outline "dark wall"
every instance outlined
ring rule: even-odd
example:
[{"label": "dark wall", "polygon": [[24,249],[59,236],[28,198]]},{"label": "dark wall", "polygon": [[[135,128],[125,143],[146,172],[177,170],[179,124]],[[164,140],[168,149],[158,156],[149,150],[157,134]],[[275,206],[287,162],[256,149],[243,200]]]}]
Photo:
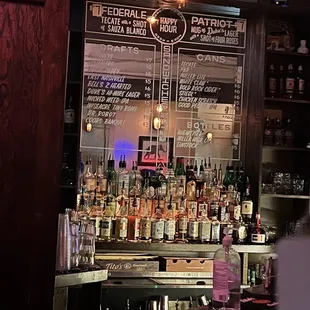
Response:
[{"label": "dark wall", "polygon": [[0,309],[52,309],[54,280],[57,221],[59,202],[59,186],[62,144],[63,117],[67,52],[67,44],[69,13],[69,0],[46,0],[45,6],[4,2],[0,1],[0,169],[0,189],[1,273],[2,277],[0,305]]}]

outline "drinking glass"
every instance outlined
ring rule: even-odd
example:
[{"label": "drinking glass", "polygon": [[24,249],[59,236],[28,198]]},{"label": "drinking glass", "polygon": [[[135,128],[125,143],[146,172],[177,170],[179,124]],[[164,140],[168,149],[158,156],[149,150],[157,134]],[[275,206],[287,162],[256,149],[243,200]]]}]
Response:
[{"label": "drinking glass", "polygon": [[87,220],[82,220],[80,226],[80,239],[79,256],[79,260],[80,264],[83,264],[94,265],[95,249],[95,227],[93,223],[91,221]]},{"label": "drinking glass", "polygon": [[63,271],[70,270],[71,266],[71,238],[70,227],[69,218],[68,214],[59,214],[58,219],[58,231],[57,240],[56,263],[56,270],[59,271]]}]

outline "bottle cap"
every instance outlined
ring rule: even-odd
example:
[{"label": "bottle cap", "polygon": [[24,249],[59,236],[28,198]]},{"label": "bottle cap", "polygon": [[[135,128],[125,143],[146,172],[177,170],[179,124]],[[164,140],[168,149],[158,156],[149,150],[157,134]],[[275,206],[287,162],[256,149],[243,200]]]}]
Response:
[{"label": "bottle cap", "polygon": [[224,232],[225,236],[223,239],[223,243],[222,241],[223,246],[231,246],[233,241],[234,240],[230,237],[228,233],[229,233],[229,228],[225,227],[227,228],[224,228]]}]

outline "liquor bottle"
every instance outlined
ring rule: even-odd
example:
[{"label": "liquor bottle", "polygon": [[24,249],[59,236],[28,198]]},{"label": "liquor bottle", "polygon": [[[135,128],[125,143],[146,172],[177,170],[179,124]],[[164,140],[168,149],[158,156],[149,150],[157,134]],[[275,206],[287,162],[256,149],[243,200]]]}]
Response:
[{"label": "liquor bottle", "polygon": [[213,183],[212,185],[213,179],[213,170],[211,164],[211,159],[209,156],[208,160],[208,164],[206,165],[205,166],[204,173],[205,177],[204,177],[206,184],[208,188],[212,187]]},{"label": "liquor bottle", "polygon": [[162,213],[164,212],[165,204],[165,200],[163,195],[162,194],[161,187],[158,187],[155,192],[155,194],[152,198],[152,213],[150,214],[154,214],[155,211],[158,206],[162,209]]},{"label": "liquor bottle", "polygon": [[199,171],[198,175],[196,179],[196,186],[199,190],[203,188],[203,185],[205,181],[204,180],[204,169],[203,160],[201,160],[201,165],[200,163]]},{"label": "liquor bottle", "polygon": [[264,133],[263,144],[266,146],[271,146],[273,145],[274,137],[274,132],[271,126],[270,119],[271,118],[267,117],[265,118]]},{"label": "liquor bottle", "polygon": [[84,181],[86,188],[86,192],[90,193],[93,192],[96,186],[96,180],[94,175],[92,171],[92,165],[91,156],[89,156],[87,161],[86,162],[86,167],[84,175]]},{"label": "liquor bottle", "polygon": [[299,99],[303,99],[304,98],[305,90],[305,81],[303,71],[303,67],[304,66],[300,65],[298,67],[298,74],[296,80],[296,85],[297,91],[296,91],[298,100]]},{"label": "liquor bottle", "polygon": [[173,162],[171,161],[169,161],[166,173],[167,186],[167,190],[166,194],[169,198],[171,196],[169,195],[174,195],[176,192],[176,185],[177,183],[173,167]]},{"label": "liquor bottle", "polygon": [[233,173],[232,182],[233,187],[234,185],[235,190],[236,190],[238,185],[239,171],[239,166],[236,166]]},{"label": "liquor bottle", "polygon": [[140,232],[139,234],[140,238],[140,242],[151,242],[151,208],[148,207],[148,201],[152,202],[151,201],[146,195],[146,198],[141,199],[140,212]]},{"label": "liquor bottle", "polygon": [[240,204],[241,200],[240,192],[237,192],[236,195],[235,201],[233,205],[233,219],[232,217],[233,222],[238,222],[241,215],[241,210],[242,208]]},{"label": "liquor bottle", "polygon": [[166,243],[170,243],[174,242],[176,229],[176,222],[173,210],[172,201],[172,195],[170,195],[167,211],[165,218],[164,231],[164,242]]},{"label": "liquor bottle", "polygon": [[72,104],[72,96],[70,96],[69,99],[69,101],[65,109],[64,118],[64,124],[65,132],[70,133],[75,131],[75,111]]},{"label": "liquor bottle", "polygon": [[131,191],[132,190],[134,186],[136,186],[138,191],[141,193],[142,187],[142,182],[143,180],[139,168],[138,170],[137,162],[135,161],[133,161],[132,171],[130,172],[129,177],[129,191]]},{"label": "liquor bottle", "polygon": [[125,242],[127,241],[128,227],[128,200],[124,199],[120,201],[120,207],[118,211],[116,212],[115,227],[115,241],[118,242]]},{"label": "liquor bottle", "polygon": [[136,185],[130,190],[129,195],[129,213],[134,204],[138,211],[139,213],[140,205],[140,193],[141,193],[138,189],[140,185],[140,183],[139,185],[136,179]]},{"label": "liquor bottle", "polygon": [[82,191],[79,197],[79,201],[77,211],[78,209],[78,218],[81,219],[87,219],[89,214],[89,209],[87,207],[86,200],[85,202],[84,186],[82,186]]},{"label": "liquor bottle", "polygon": [[196,216],[197,214],[197,208],[196,191],[196,186],[195,182],[190,181],[189,183],[192,182],[190,185],[191,186],[187,185],[187,193],[186,197],[187,197],[186,201],[187,209],[189,212],[194,212]]},{"label": "liquor bottle", "polygon": [[246,186],[246,178],[244,168],[242,164],[242,162],[240,162],[239,177],[238,175],[237,186],[238,192],[240,193],[240,197],[243,197],[244,192],[245,194]]},{"label": "liquor bottle", "polygon": [[278,95],[280,98],[284,98],[285,96],[285,81],[284,66],[282,65],[280,65],[279,70],[279,90]]},{"label": "liquor bottle", "polygon": [[99,239],[105,241],[111,241],[111,240],[113,236],[113,227],[114,223],[113,219],[115,215],[116,209],[116,200],[114,195],[112,194],[111,189],[111,185],[112,184],[108,183],[107,195],[103,198],[104,204],[104,209],[100,227],[100,235]]},{"label": "liquor bottle", "polygon": [[150,184],[149,186],[150,180],[149,178],[145,178],[143,192],[140,199],[140,209],[144,209],[148,211],[147,212],[150,216],[152,213],[152,199],[154,195],[154,194],[150,189]]},{"label": "liquor bottle", "polygon": [[131,310],[130,303],[129,297],[128,299],[127,297],[125,308],[124,306],[124,310]]},{"label": "liquor bottle", "polygon": [[294,145],[293,141],[294,139],[294,135],[291,126],[291,119],[288,118],[285,122],[284,135],[284,146],[289,147],[293,147]]},{"label": "liquor bottle", "polygon": [[295,87],[295,79],[293,71],[294,69],[292,64],[289,64],[288,69],[288,73],[286,79],[286,98],[289,99],[293,99],[294,95]]},{"label": "liquor bottle", "polygon": [[230,167],[229,162],[226,167],[226,170],[223,182],[223,184],[225,187],[227,191],[231,185],[234,185],[232,184],[233,180],[233,175],[234,171],[233,166],[231,166]]},{"label": "liquor bottle", "polygon": [[158,174],[158,179],[161,189],[162,195],[165,196],[167,195],[167,180],[164,174],[163,168],[161,164],[159,167]]},{"label": "liquor bottle", "polygon": [[205,184],[201,190],[200,190],[198,199],[197,200],[197,215],[199,218],[202,214],[204,212],[208,213],[208,207],[206,193],[205,188]]},{"label": "liquor bottle", "polygon": [[211,222],[208,217],[207,210],[208,209],[202,209],[198,221],[199,221],[198,228],[199,241],[204,244],[206,243],[210,243],[211,235]]},{"label": "liquor bottle", "polygon": [[101,195],[105,195],[107,190],[107,181],[104,176],[103,162],[103,158],[101,155],[100,160],[98,158],[98,162],[96,170],[95,175],[97,182],[98,188],[99,186],[98,191]]},{"label": "liquor bottle", "polygon": [[115,195],[117,194],[117,175],[115,169],[115,163],[114,158],[113,160],[110,154],[109,159],[107,165],[107,169],[105,173],[105,177],[107,178],[107,183],[110,183],[111,189],[112,194]]},{"label": "liquor bottle", "polygon": [[274,64],[271,64],[269,69],[268,76],[268,96],[273,98],[274,97],[276,96],[277,88],[277,81],[275,72],[275,68]]},{"label": "liquor bottle", "polygon": [[193,170],[195,177],[196,181],[198,177],[198,171],[197,160],[195,160],[195,164]]},{"label": "liquor bottle", "polygon": [[247,244],[248,242],[248,224],[244,222],[244,221],[241,215],[240,216],[237,229],[236,231],[237,233],[237,238],[236,243],[239,244]]},{"label": "liquor bottle", "polygon": [[217,177],[218,181],[218,187],[220,188],[222,187],[223,177],[222,166],[221,163],[218,171],[218,179]]},{"label": "liquor bottle", "polygon": [[187,237],[188,241],[194,243],[198,241],[199,233],[199,226],[197,218],[197,204],[196,200],[194,205],[192,201],[191,202],[191,197],[187,198],[190,199],[190,203],[188,199],[187,201],[188,221],[187,233]]},{"label": "liquor bottle", "polygon": [[181,191],[183,188],[184,193],[186,190],[186,172],[184,168],[184,157],[179,157],[177,158],[175,174],[177,183],[177,189],[179,192],[179,189],[182,185]]},{"label": "liquor bottle", "polygon": [[131,242],[137,242],[140,238],[140,218],[139,214],[140,204],[140,198],[136,196],[136,191],[135,186],[132,192],[133,192],[129,198],[129,202],[128,221],[128,241]]},{"label": "liquor bottle", "polygon": [[241,212],[243,220],[247,223],[251,221],[253,213],[253,202],[250,196],[250,184],[249,179],[247,176],[246,186],[246,190],[242,203]]},{"label": "liquor bottle", "polygon": [[250,239],[252,244],[264,244],[266,241],[266,236],[265,231],[261,226],[260,215],[258,211],[256,214],[256,225],[254,225],[251,229],[250,235]]},{"label": "liquor bottle", "polygon": [[284,131],[282,127],[281,128],[281,123],[279,118],[277,118],[276,121],[275,129],[274,134],[274,142],[275,146],[283,146],[284,144]]},{"label": "liquor bottle", "polygon": [[223,239],[225,236],[225,230],[227,235],[228,234],[231,238],[233,235],[233,225],[231,221],[230,220],[229,206],[226,206],[226,210],[224,216],[224,217],[220,222],[220,240],[224,240]]},{"label": "liquor bottle", "polygon": [[196,203],[195,197],[196,189],[196,180],[195,176],[193,172],[193,166],[191,165],[190,164],[189,169],[187,175],[186,193],[187,195],[191,195],[194,199]]},{"label": "liquor bottle", "polygon": [[215,163],[212,176],[212,184],[215,188],[218,184],[218,178],[217,180],[218,174],[217,166]]},{"label": "liquor bottle", "polygon": [[178,243],[186,243],[188,242],[187,237],[187,222],[188,222],[186,206],[186,200],[184,192],[183,192],[180,203],[179,212],[177,216],[177,232],[175,241]]},{"label": "liquor bottle", "polygon": [[220,242],[220,223],[218,219],[218,214],[216,209],[213,209],[213,212],[211,220],[211,243],[214,244],[219,244]]},{"label": "liquor bottle", "polygon": [[129,195],[129,173],[126,168],[127,165],[126,162],[125,154],[123,158],[122,155],[119,162],[119,168],[117,172],[117,178],[118,182],[117,187],[117,193],[119,196],[123,188],[123,184],[124,184],[125,195]]},{"label": "liquor bottle", "polygon": [[98,238],[100,234],[100,224],[103,214],[103,209],[100,200],[97,200],[97,188],[95,188],[93,201],[90,209],[89,216],[90,219],[93,223],[95,228],[96,238]]},{"label": "liquor bottle", "polygon": [[162,211],[161,203],[158,197],[158,200],[154,215],[153,214],[151,225],[151,234],[152,242],[154,243],[158,243],[163,242],[164,236],[164,229],[165,223]]},{"label": "liquor bottle", "polygon": [[[115,213],[119,213],[120,208],[126,203],[127,206],[129,203],[129,199],[127,195],[125,193],[125,186],[123,182],[123,187],[119,196],[117,196],[116,201],[116,209]],[[111,190],[111,182],[109,182],[108,185],[110,192]]]}]

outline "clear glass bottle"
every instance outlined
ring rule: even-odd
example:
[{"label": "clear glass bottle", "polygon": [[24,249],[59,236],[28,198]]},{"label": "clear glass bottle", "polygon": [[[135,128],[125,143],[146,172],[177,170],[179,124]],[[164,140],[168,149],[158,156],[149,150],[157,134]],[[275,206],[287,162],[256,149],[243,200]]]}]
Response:
[{"label": "clear glass bottle", "polygon": [[136,196],[135,191],[135,186],[133,190],[134,194],[129,199],[129,205],[128,226],[128,241],[131,242],[136,242],[139,240],[140,236],[140,218],[139,214],[140,206],[140,198]]},{"label": "clear glass bottle", "polygon": [[129,194],[129,173],[126,168],[127,167],[125,155],[124,156],[124,157],[121,156],[119,163],[119,168],[117,172],[117,194],[120,195],[122,191],[124,185],[125,194],[128,196]]},{"label": "clear glass bottle", "polygon": [[166,173],[167,187],[167,194],[166,192],[167,197],[170,197],[170,195],[174,195],[176,193],[176,189],[177,183],[175,175],[173,166],[173,162],[171,161],[169,161]]},{"label": "clear glass bottle", "polygon": [[158,198],[158,203],[156,207],[155,212],[152,218],[151,229],[151,234],[152,242],[154,243],[158,243],[163,242],[164,236],[164,230],[165,222],[160,203],[160,201]]},{"label": "clear glass bottle", "polygon": [[92,165],[91,156],[89,156],[87,161],[86,162],[86,167],[84,175],[84,181],[86,188],[86,192],[90,193],[93,192],[96,186],[96,179],[92,171]]},{"label": "clear glass bottle", "polygon": [[[129,199],[127,195],[125,193],[125,188],[123,188],[121,191],[120,195],[116,198],[116,211],[114,212],[118,213],[121,206],[126,202],[127,206],[129,203]],[[124,186],[124,182],[123,185]]]},{"label": "clear glass bottle", "polygon": [[214,256],[213,261],[213,292],[212,305],[214,310],[232,309],[236,310],[240,310],[240,299],[241,277],[241,260],[239,255],[237,251],[232,248],[232,238],[228,235],[228,231],[225,231],[226,236],[222,240],[223,247],[217,250]]},{"label": "clear glass bottle", "polygon": [[206,209],[202,209],[198,220],[199,222],[198,231],[199,239],[200,243],[207,244],[205,243],[210,243],[211,235],[211,222],[209,218],[208,219],[207,211]]},{"label": "clear glass bottle", "polygon": [[89,211],[90,211],[88,207],[85,199],[84,186],[82,186],[82,191],[79,198],[78,207],[77,209],[78,213],[78,218],[81,219],[85,219],[89,218]]},{"label": "clear glass bottle", "polygon": [[171,193],[169,200],[167,211],[165,218],[164,237],[164,242],[166,243],[170,243],[174,242],[176,230],[176,222],[173,209],[173,204],[172,206],[173,197]]},{"label": "clear glass bottle", "polygon": [[100,225],[100,231],[99,240],[109,242],[112,240],[113,223],[113,219],[115,214],[115,198],[114,196],[110,194],[110,195],[106,196],[106,200],[104,204],[103,216],[102,217]]},{"label": "clear glass bottle", "polygon": [[196,205],[188,204],[188,223],[187,234],[187,238],[189,242],[194,243],[198,242],[199,232],[199,226],[197,218],[197,202]]},{"label": "clear glass bottle", "polygon": [[94,197],[92,205],[90,209],[89,217],[90,219],[93,223],[95,227],[96,238],[98,238],[100,234],[100,224],[103,214],[103,209],[100,200],[97,200],[97,187],[94,192]]},{"label": "clear glass bottle", "polygon": [[218,219],[218,213],[217,209],[213,209],[213,214],[211,220],[211,243],[214,244],[219,244],[220,242],[220,223]]},{"label": "clear glass bottle", "polygon": [[129,192],[132,190],[135,185],[137,190],[141,195],[142,187],[142,183],[143,179],[139,169],[138,170],[137,162],[135,161],[133,161],[132,171],[130,172],[129,177]]},{"label": "clear glass bottle", "polygon": [[98,161],[98,162],[96,170],[95,177],[97,181],[97,186],[99,187],[97,193],[97,194],[100,193],[101,195],[105,195],[107,190],[107,181],[104,175],[103,159],[102,155]]},{"label": "clear glass bottle", "polygon": [[155,195],[152,198],[152,210],[151,214],[154,214],[158,205],[159,205],[162,210],[162,213],[164,213],[165,204],[165,200],[163,194],[162,196],[162,192],[161,187],[157,187],[155,191]]},{"label": "clear glass bottle", "polygon": [[115,227],[115,241],[118,242],[125,242],[127,241],[128,231],[128,200],[127,200],[122,199],[120,203],[120,207],[117,213],[116,212]]}]

